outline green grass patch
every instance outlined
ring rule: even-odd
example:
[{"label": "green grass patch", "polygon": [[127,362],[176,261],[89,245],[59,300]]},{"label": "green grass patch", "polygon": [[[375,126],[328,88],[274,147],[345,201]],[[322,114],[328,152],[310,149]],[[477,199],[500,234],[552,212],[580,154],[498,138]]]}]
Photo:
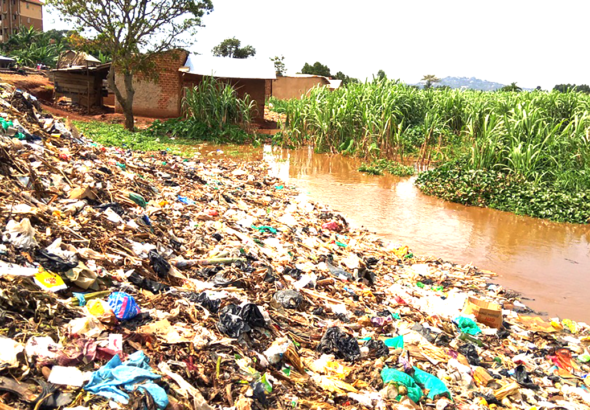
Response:
[{"label": "green grass patch", "polygon": [[127,131],[121,124],[112,124],[100,122],[73,122],[79,130],[88,138],[107,147],[118,147],[147,152],[150,151],[160,151],[167,150],[171,153],[185,157],[191,157],[199,150],[195,145],[199,142],[194,139],[175,137],[171,137],[164,135],[155,136],[151,131],[145,130],[134,132]]},{"label": "green grass patch", "polygon": [[360,166],[358,170],[362,172],[374,175],[382,175],[386,172],[392,175],[402,177],[414,175],[415,171],[413,166],[407,166],[394,161],[383,159],[373,160],[371,163],[364,163]]}]

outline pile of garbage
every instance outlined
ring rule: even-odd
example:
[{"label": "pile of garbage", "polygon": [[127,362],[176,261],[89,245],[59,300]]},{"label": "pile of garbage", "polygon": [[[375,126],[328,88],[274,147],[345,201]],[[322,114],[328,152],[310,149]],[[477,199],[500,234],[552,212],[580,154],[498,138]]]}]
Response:
[{"label": "pile of garbage", "polygon": [[412,254],[408,247],[387,243],[365,231],[352,229],[343,216],[311,201],[269,174],[265,163],[177,157],[164,152],[143,153],[98,146],[55,118],[40,112],[32,97],[3,85],[1,94],[0,177],[0,408],[264,409],[362,409],[474,409],[497,408],[528,409],[581,409],[590,407],[590,329],[588,325],[560,319],[545,320],[533,314],[513,293],[489,283],[492,273]]}]

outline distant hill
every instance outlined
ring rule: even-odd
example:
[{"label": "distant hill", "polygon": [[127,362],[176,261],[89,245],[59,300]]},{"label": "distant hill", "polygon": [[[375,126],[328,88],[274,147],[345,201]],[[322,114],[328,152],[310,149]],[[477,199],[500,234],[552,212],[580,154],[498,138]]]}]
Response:
[{"label": "distant hill", "polygon": [[[434,86],[447,86],[451,88],[458,89],[463,89],[461,88],[469,89],[485,91],[494,91],[499,89],[505,86],[505,84],[484,80],[479,79],[474,77],[469,78],[467,77],[445,77],[438,83]],[[524,91],[530,91],[533,89],[523,88]],[[424,84],[415,84],[422,88]]]},{"label": "distant hill", "polygon": [[461,88],[465,88],[484,91],[494,91],[500,89],[506,85],[500,83],[484,80],[479,79],[474,77],[469,78],[465,77],[444,77],[437,85],[445,85],[450,87],[459,89]]}]

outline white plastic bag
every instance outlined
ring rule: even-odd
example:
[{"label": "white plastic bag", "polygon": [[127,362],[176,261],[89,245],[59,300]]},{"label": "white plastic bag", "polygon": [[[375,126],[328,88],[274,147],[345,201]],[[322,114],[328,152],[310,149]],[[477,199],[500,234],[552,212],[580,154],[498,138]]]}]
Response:
[{"label": "white plastic bag", "polygon": [[3,242],[9,242],[17,248],[25,250],[28,250],[37,245],[35,238],[36,231],[32,226],[28,218],[25,218],[19,223],[14,220],[10,220],[7,225],[3,237]]}]

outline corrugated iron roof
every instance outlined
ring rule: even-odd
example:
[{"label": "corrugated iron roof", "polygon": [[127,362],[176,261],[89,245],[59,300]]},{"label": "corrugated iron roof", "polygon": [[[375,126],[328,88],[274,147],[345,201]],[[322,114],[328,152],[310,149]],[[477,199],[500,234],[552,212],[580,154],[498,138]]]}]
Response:
[{"label": "corrugated iron roof", "polygon": [[4,56],[0,56],[0,61],[14,62],[15,60],[15,59],[8,57]]},{"label": "corrugated iron roof", "polygon": [[239,59],[222,57],[218,57],[190,54],[185,65],[189,68],[188,73],[207,76],[211,76],[223,78],[258,79],[276,79],[276,74],[274,64],[269,60],[245,59]]}]

